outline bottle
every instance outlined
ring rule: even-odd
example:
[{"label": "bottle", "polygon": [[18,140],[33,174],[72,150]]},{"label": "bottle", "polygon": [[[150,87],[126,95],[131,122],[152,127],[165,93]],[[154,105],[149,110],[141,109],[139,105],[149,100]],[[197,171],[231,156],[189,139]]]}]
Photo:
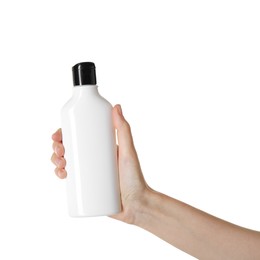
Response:
[{"label": "bottle", "polygon": [[117,159],[117,149],[115,137],[115,132],[112,121],[112,105],[99,94],[96,82],[95,64],[91,62],[79,63],[72,67],[74,88],[72,97],[63,107],[61,113],[61,121],[63,141],[65,152],[67,176],[67,195],[69,215],[73,217],[112,215],[121,212],[121,205],[118,174]]}]

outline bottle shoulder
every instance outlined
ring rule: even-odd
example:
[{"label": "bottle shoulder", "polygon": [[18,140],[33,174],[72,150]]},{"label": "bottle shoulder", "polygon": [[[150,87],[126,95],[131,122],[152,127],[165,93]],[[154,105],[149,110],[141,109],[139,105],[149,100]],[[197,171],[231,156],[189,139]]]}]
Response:
[{"label": "bottle shoulder", "polygon": [[112,107],[112,105],[108,100],[103,97],[104,96],[99,95],[100,102],[107,106]]},{"label": "bottle shoulder", "polygon": [[69,107],[73,107],[75,104],[75,99],[73,96],[70,98],[69,99],[62,107],[62,111],[71,108]]},{"label": "bottle shoulder", "polygon": [[110,110],[113,108],[112,107],[111,103],[102,96],[99,94],[97,95],[91,95],[93,96],[83,95],[77,96],[73,95],[63,106],[62,108],[62,112],[82,110],[87,110],[96,111],[101,109],[102,110]]}]

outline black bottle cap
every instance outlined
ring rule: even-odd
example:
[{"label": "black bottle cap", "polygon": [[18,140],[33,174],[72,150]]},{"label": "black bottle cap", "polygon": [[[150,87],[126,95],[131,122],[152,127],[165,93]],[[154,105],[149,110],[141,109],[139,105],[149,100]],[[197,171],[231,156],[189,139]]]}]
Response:
[{"label": "black bottle cap", "polygon": [[95,64],[92,62],[84,62],[76,64],[72,67],[73,79],[73,84],[74,86],[87,85],[96,85],[96,79]]}]

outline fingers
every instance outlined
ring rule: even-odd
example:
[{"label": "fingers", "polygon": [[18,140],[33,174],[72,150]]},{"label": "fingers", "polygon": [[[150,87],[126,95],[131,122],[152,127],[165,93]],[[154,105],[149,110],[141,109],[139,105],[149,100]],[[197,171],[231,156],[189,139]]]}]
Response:
[{"label": "fingers", "polygon": [[64,154],[65,152],[64,147],[62,143],[62,134],[61,129],[59,129],[52,135],[53,143],[53,149],[54,153],[52,155],[51,160],[54,164],[56,166],[55,170],[55,174],[61,179],[66,178],[67,174],[66,169],[65,171],[66,161],[64,158]]},{"label": "fingers", "polygon": [[51,160],[56,167],[55,170],[55,174],[60,178],[62,178],[60,179],[66,178],[67,174],[66,170],[64,169],[66,165],[66,160],[62,157],[59,156],[55,153],[53,153],[51,159]]},{"label": "fingers", "polygon": [[62,132],[60,127],[52,136],[53,141],[58,142],[62,142]]},{"label": "fingers", "polygon": [[122,113],[122,110],[120,105],[116,105],[113,109],[113,120],[114,126],[117,130],[117,134],[119,146],[119,151],[120,155],[126,155],[124,156],[132,155],[136,155],[130,126],[128,122],[125,119]]},{"label": "fingers", "polygon": [[58,177],[61,179],[63,179],[67,177],[67,173],[65,169],[63,169],[55,168],[55,173],[57,176]]},{"label": "fingers", "polygon": [[64,169],[66,165],[66,161],[65,161],[64,157],[60,157],[56,155],[58,154],[54,153],[53,154],[51,158],[51,160],[55,165],[56,167],[60,169]]},{"label": "fingers", "polygon": [[64,148],[63,144],[59,142],[53,142],[53,146],[51,147],[53,147],[53,151],[57,154],[57,156],[61,157],[64,156],[65,151]]}]

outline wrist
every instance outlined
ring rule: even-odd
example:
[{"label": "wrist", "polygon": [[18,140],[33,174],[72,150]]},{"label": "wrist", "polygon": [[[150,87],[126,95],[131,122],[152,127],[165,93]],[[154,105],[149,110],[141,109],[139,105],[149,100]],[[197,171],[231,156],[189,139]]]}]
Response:
[{"label": "wrist", "polygon": [[156,207],[156,203],[158,203],[159,199],[159,193],[155,191],[149,187],[147,187],[144,192],[138,203],[135,208],[134,213],[133,221],[132,224],[141,227],[143,227],[144,223],[148,220],[147,219],[152,217],[153,209],[154,208]]}]

